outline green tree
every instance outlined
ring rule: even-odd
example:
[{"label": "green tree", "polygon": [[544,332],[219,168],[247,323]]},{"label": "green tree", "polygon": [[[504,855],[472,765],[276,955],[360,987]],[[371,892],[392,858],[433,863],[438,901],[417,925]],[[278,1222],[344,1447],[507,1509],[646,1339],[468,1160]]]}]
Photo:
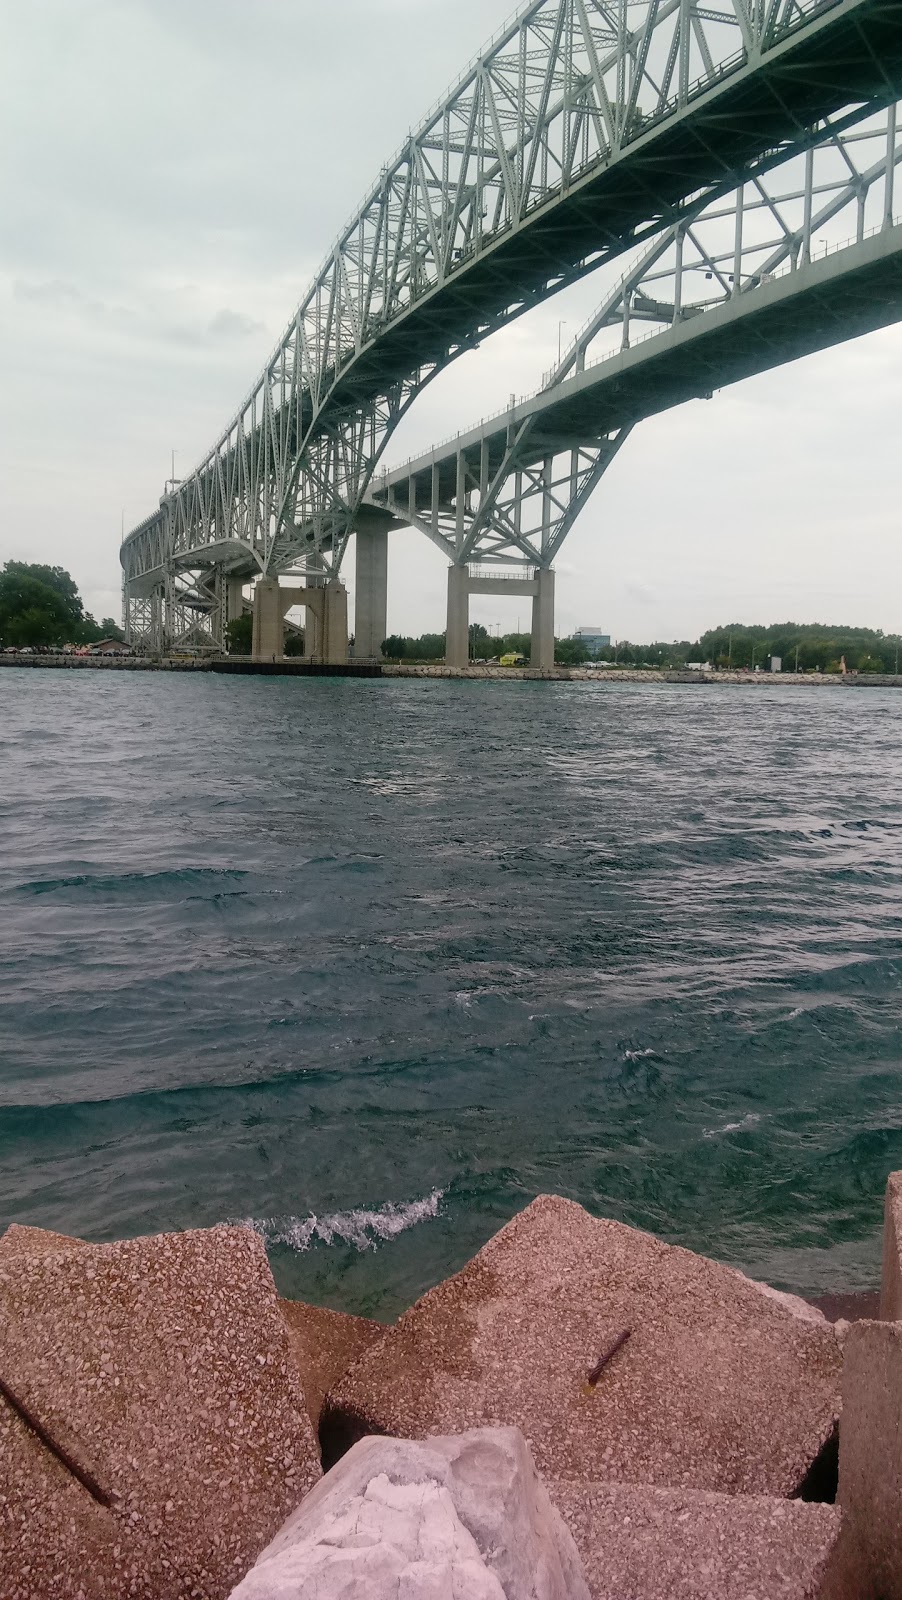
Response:
[{"label": "green tree", "polygon": [[381,653],[387,660],[396,660],[403,659],[407,652],[406,648],[407,640],[399,635],[391,635],[381,642]]},{"label": "green tree", "polygon": [[228,622],[226,629],[227,649],[229,654],[242,655],[250,655],[252,651],[253,629],[253,618],[249,612]]},{"label": "green tree", "polygon": [[56,587],[47,584],[31,575],[24,563],[8,563],[0,576],[0,641],[4,646],[33,647],[58,645],[78,639],[80,620],[73,616],[72,608]]},{"label": "green tree", "polygon": [[581,665],[590,659],[589,652],[585,644],[578,640],[570,638],[566,638],[555,641],[554,659],[556,663],[564,665]]},{"label": "green tree", "polygon": [[11,560],[6,563],[0,576],[0,642],[5,646],[55,647],[65,643],[91,643],[106,637],[124,638],[122,631],[112,618],[106,618],[99,624],[85,610],[76,585],[70,574],[60,567]]},{"label": "green tree", "polygon": [[5,564],[4,576],[27,578],[40,583],[55,593],[63,603],[67,614],[76,628],[83,620],[85,615],[83,605],[76,585],[70,574],[60,567],[28,563],[11,560]]},{"label": "green tree", "polygon": [[887,636],[880,631],[846,625],[804,624],[785,622],[766,626],[734,624],[712,630],[702,636],[699,646],[703,659],[714,659],[718,665],[738,667],[767,666],[771,656],[780,656],[784,671],[838,668],[843,656],[849,669],[872,672],[893,672],[902,641],[895,635]]}]

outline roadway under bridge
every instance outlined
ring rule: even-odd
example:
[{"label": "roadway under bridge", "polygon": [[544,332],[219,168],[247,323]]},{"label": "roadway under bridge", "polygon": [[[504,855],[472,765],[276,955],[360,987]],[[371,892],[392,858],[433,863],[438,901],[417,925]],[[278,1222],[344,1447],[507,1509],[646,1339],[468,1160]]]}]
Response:
[{"label": "roadway under bridge", "polygon": [[[387,544],[392,528],[411,524],[434,542],[449,559],[448,661],[466,661],[468,594],[500,587],[532,596],[534,665],[553,660],[553,559],[583,506],[637,421],[720,387],[902,317],[902,232],[895,215],[896,170],[902,157],[897,99],[902,93],[902,0],[720,1],[716,9],[681,0],[602,6],[595,0],[541,0],[525,7],[389,165],[337,244],[254,389],[208,456],[122,544],[128,638],[157,652],[181,646],[221,649],[228,624],[254,599],[254,653],[267,660],[281,655],[284,611],[294,603],[307,608],[307,654],[336,663],[347,657],[347,599],[340,575],[348,540],[357,535],[355,656],[377,658],[386,630]],[[392,471],[382,464],[386,444],[424,385],[453,359],[529,308],[591,271],[609,283],[598,310],[536,394],[444,446]],[[610,262],[626,253],[631,263],[612,287]]]}]

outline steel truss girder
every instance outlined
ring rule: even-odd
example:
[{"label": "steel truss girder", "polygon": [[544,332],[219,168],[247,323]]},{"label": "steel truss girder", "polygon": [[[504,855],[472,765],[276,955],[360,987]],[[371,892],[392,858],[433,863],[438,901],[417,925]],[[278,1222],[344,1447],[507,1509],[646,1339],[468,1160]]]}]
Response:
[{"label": "steel truss girder", "polygon": [[156,569],[144,544],[158,542],[165,560],[189,562],[207,547],[238,541],[250,548],[259,571],[274,571],[310,543],[341,555],[354,509],[395,425],[425,381],[459,352],[554,290],[670,220],[689,194],[713,185],[803,137],[816,121],[854,94],[890,97],[902,72],[898,0],[723,0],[713,9],[691,0],[614,0],[533,0],[504,31],[387,167],[336,245],[251,394],[203,464],[125,544],[123,564],[139,578]]},{"label": "steel truss girder", "polygon": [[[368,498],[393,516],[422,530],[453,562],[528,562],[548,566],[583,506],[636,421],[681,400],[902,316],[902,245],[897,244],[893,209],[902,154],[902,115],[895,104],[880,113],[838,119],[819,144],[774,170],[713,199],[701,198],[642,253],[608,294],[535,396],[462,436],[450,445],[375,479]],[[761,317],[759,304],[779,280],[785,307],[817,293],[810,268],[818,253],[831,253],[831,284],[814,316],[787,331],[786,312]],[[868,288],[861,248],[868,241],[892,245],[887,264],[877,259],[867,269],[884,273],[881,283],[897,281],[892,294]],[[683,330],[681,368],[675,383],[658,359],[657,336]],[[553,532],[546,508],[537,525],[534,510],[543,485],[555,485]],[[850,281],[864,283],[864,311],[852,293],[846,306],[843,278],[847,267]],[[730,348],[724,343],[724,312],[733,310]],[[710,348],[708,357],[688,363],[686,350]],[[673,358],[672,338],[660,342],[662,358]],[[753,331],[743,344],[735,335],[745,321]],[[636,325],[648,325],[636,350]],[[622,360],[629,352],[629,384]]]}]

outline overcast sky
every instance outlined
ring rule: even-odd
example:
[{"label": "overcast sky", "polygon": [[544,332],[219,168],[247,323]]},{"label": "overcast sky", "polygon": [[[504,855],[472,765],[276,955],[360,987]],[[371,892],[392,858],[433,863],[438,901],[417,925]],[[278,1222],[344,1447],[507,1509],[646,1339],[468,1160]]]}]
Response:
[{"label": "overcast sky", "polygon": [[[120,612],[120,518],[129,528],[157,505],[174,447],[180,476],[202,456],[242,399],[339,230],[383,163],[511,10],[504,0],[194,0],[0,0],[0,557],[60,563],[71,571],[96,617]],[[685,406],[635,429],[558,558],[558,633],[593,622],[623,639],[684,638],[725,621],[828,620],[902,630],[902,330],[894,327]],[[556,353],[560,318],[572,328],[602,293],[596,282],[546,306],[451,368],[420,400],[388,452],[389,463],[465,427],[538,383]],[[409,633],[444,626],[445,562],[420,534],[392,536],[389,628]],[[515,626],[518,602],[473,600],[474,618]]]}]

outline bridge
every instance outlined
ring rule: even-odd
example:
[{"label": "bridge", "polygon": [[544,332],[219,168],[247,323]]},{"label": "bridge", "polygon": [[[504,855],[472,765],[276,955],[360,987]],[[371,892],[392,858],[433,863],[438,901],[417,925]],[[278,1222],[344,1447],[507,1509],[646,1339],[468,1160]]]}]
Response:
[{"label": "bridge", "polygon": [[[307,652],[330,662],[347,656],[347,596],[339,574],[351,535],[357,539],[356,656],[376,657],[386,629],[387,541],[393,527],[420,528],[449,558],[448,661],[466,660],[468,595],[490,586],[532,595],[535,665],[553,658],[553,559],[581,509],[636,423],[652,413],[898,318],[902,301],[902,254],[894,211],[894,172],[902,156],[897,99],[902,92],[902,0],[718,0],[716,9],[691,1],[540,0],[525,7],[390,162],[343,233],[253,390],[207,457],[122,544],[128,638],[157,651],[185,644],[219,647],[254,581],[254,651],[267,660],[282,653],[282,616],[291,604],[307,607]],[[542,300],[627,254],[633,258],[565,357],[535,394],[447,445],[393,471],[381,465],[387,443],[423,387],[452,360]]]}]

